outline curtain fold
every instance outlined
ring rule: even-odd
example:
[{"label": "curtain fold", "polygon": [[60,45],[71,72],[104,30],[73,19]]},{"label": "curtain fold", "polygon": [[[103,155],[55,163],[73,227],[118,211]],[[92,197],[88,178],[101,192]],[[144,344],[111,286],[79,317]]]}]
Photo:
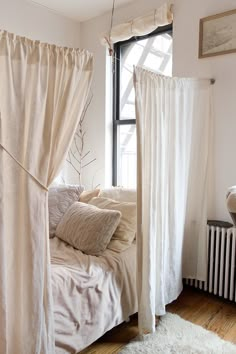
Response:
[{"label": "curtain fold", "polygon": [[82,112],[88,93],[92,75],[93,59],[90,53],[76,49],[62,48],[17,36],[0,30],[0,180],[0,310],[0,354],[54,354],[54,339],[53,316],[50,273],[50,257],[49,253],[47,188],[57,174],[66,155]]},{"label": "curtain fold", "polygon": [[211,92],[209,80],[164,77],[140,68],[135,68],[134,79],[136,98],[138,173],[138,226],[137,237],[138,259],[138,276],[139,322],[140,331],[155,331],[155,315],[163,315],[165,311],[165,305],[176,299],[182,290],[182,277],[192,277],[196,279],[205,280],[207,263],[207,208],[210,140],[211,132]]},{"label": "curtain fold", "polygon": [[121,41],[125,41],[134,36],[142,36],[150,33],[154,31],[157,27],[166,25],[171,24],[173,20],[172,5],[168,4],[169,3],[165,3],[157,9],[151,11],[143,16],[136,18],[131,21],[117,25],[112,28],[110,33],[106,33],[102,35],[101,39],[101,43],[106,46],[108,45],[109,47],[114,43]]}]

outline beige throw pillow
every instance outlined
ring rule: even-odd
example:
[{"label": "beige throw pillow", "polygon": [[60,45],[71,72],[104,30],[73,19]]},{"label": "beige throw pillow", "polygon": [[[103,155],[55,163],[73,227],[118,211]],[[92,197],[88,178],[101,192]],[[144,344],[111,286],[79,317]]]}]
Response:
[{"label": "beige throw pillow", "polygon": [[116,201],[123,202],[135,202],[136,204],[137,196],[137,191],[134,189],[125,188],[121,187],[113,187],[109,189],[104,189],[100,191],[99,197],[108,198]]},{"label": "beige throw pillow", "polygon": [[136,224],[137,220],[136,211],[136,203],[130,202],[121,202],[112,200],[107,198],[98,197],[90,200],[89,204],[93,205],[102,209],[116,210],[121,212],[121,217],[120,222],[113,236],[112,237],[111,241],[107,247],[108,248],[114,251],[119,252],[123,251],[129,247],[132,243],[135,237],[136,231]]},{"label": "beige throw pillow", "polygon": [[48,199],[49,221],[49,232],[50,238],[55,236],[56,228],[62,217],[69,207],[75,202],[79,201],[80,196],[84,189],[84,187],[77,185],[57,185],[49,188]]},{"label": "beige throw pillow", "polygon": [[121,215],[120,211],[110,210],[103,210],[91,205],[85,204],[86,203],[75,202],[67,211],[62,218],[56,229],[56,236],[71,245],[75,248],[80,250],[89,255],[100,255],[107,247],[119,223]]},{"label": "beige throw pillow", "polygon": [[100,189],[93,189],[95,190],[87,191],[83,191],[80,196],[79,201],[84,203],[88,203],[93,197],[98,197],[99,193],[100,193]]}]

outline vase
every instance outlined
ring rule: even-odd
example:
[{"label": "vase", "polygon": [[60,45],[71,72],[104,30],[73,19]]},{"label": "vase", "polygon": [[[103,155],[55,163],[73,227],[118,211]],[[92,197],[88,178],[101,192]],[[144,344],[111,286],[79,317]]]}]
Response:
[{"label": "vase", "polygon": [[236,226],[236,186],[233,186],[229,188],[228,191],[226,198],[226,200],[227,208],[233,221],[234,226]]}]

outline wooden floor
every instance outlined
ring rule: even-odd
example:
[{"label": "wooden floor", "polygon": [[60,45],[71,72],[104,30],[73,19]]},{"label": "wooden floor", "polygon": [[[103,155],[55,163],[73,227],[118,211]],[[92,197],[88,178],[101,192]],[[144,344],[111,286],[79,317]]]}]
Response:
[{"label": "wooden floor", "polygon": [[[168,312],[176,313],[184,319],[190,321],[216,333],[221,337],[226,340],[236,343],[236,304],[224,301],[219,298],[191,288],[185,288],[179,299],[167,307]],[[124,323],[105,334],[103,337],[86,349],[80,352],[84,354],[117,354],[121,348],[125,345],[138,334],[137,319],[137,315],[133,315],[129,323]]]}]

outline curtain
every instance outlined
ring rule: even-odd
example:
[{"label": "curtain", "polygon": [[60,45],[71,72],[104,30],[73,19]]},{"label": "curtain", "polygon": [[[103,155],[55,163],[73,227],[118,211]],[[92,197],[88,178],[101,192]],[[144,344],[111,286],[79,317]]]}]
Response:
[{"label": "curtain", "polygon": [[108,45],[110,48],[112,44],[120,41],[124,41],[134,36],[140,36],[148,34],[154,31],[157,27],[166,25],[171,24],[173,20],[172,5],[166,3],[157,9],[151,11],[143,16],[136,18],[131,21],[117,25],[112,28],[110,33],[106,33],[102,35],[101,42],[104,45]]},{"label": "curtain", "polygon": [[192,277],[196,279],[205,280],[206,275],[207,247],[206,239],[208,180],[209,171],[208,166],[211,136],[210,93],[210,80],[185,79],[165,77],[145,70],[141,68],[136,68],[134,75],[136,98],[138,172],[138,229],[137,233],[138,265],[139,326],[141,331],[155,331],[155,315],[165,315],[165,305],[176,299],[182,290],[182,277]]},{"label": "curtain", "polygon": [[19,37],[0,30],[0,199],[0,354],[48,354],[54,353],[53,309],[50,278],[50,263],[48,229],[48,197],[47,188],[56,176],[65,157],[83,109],[87,97],[91,79],[93,58],[87,51],[58,47]]}]

